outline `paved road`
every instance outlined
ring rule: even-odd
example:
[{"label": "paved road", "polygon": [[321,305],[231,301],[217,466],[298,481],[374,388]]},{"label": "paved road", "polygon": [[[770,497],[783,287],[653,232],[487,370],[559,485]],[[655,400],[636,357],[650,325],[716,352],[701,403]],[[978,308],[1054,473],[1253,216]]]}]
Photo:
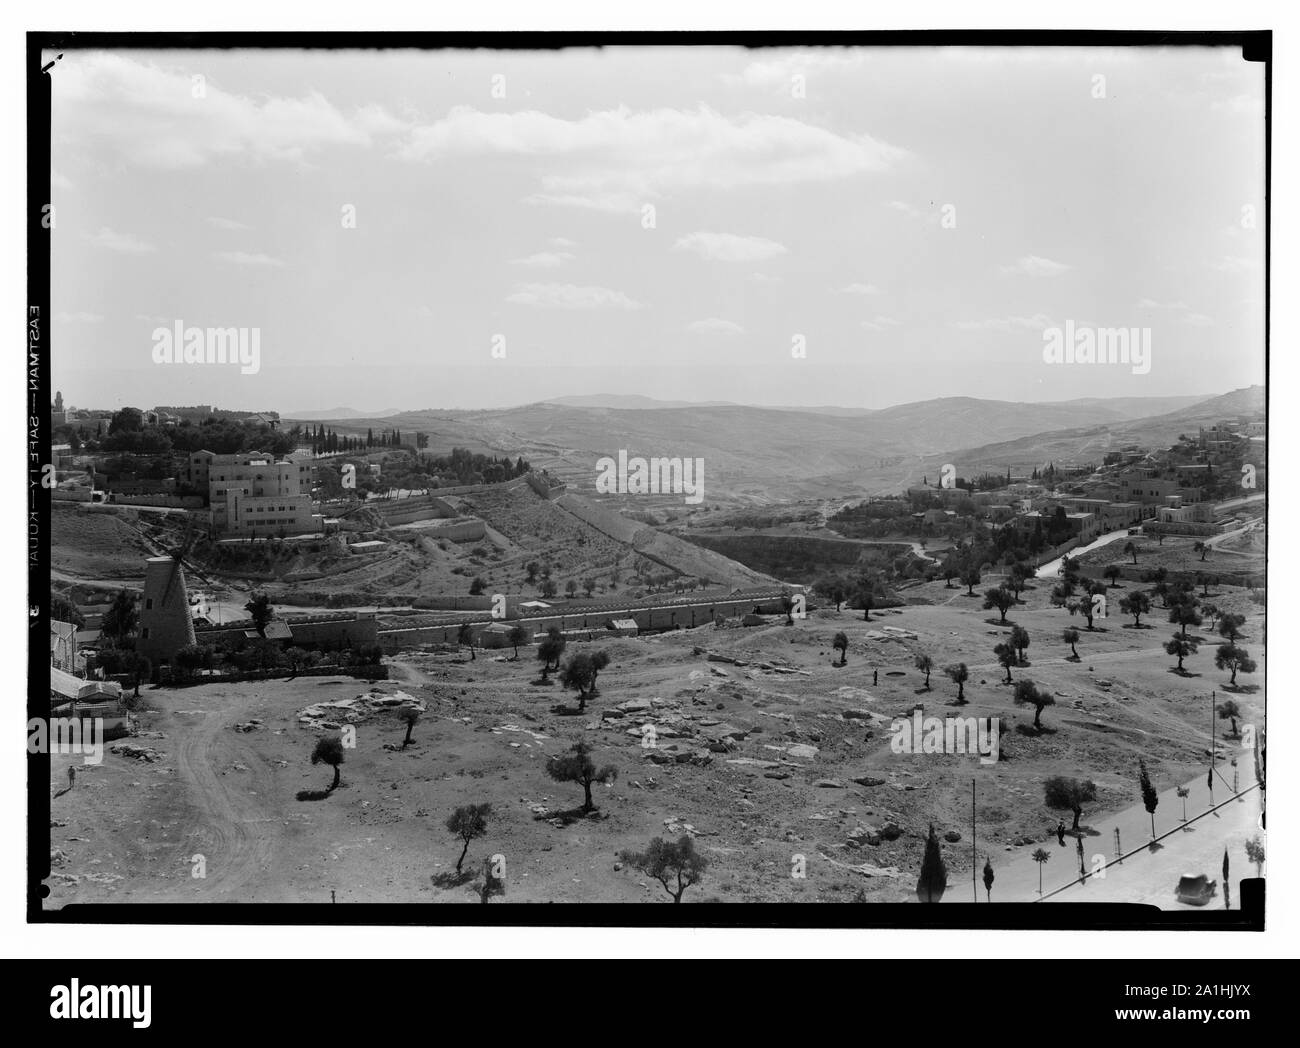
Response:
[{"label": "paved road", "polygon": [[[1159,794],[1155,820],[1158,844],[1151,848],[1151,817],[1140,802],[1116,814],[1090,820],[1086,811],[1081,819],[1084,867],[1090,873],[1085,883],[1076,884],[1080,874],[1078,839],[1068,834],[1062,847],[1053,835],[1047,842],[989,854],[977,848],[980,902],[986,898],[982,882],[983,859],[991,857],[995,874],[992,901],[1039,901],[1039,865],[1031,856],[1041,846],[1051,857],[1042,867],[1042,901],[1144,902],[1168,908],[1181,908],[1172,895],[1181,873],[1202,873],[1221,882],[1223,848],[1229,849],[1233,907],[1237,902],[1236,881],[1256,874],[1244,855],[1244,842],[1257,835],[1267,848],[1264,832],[1258,828],[1261,798],[1255,785],[1252,755],[1238,752],[1238,767],[1234,769],[1224,760],[1217,761],[1214,790],[1208,789],[1204,773],[1185,784],[1188,825],[1182,822],[1183,802],[1173,787]],[[969,844],[960,844],[948,855],[949,887],[943,901],[971,902]],[[1233,770],[1238,774],[1239,800],[1232,800]],[[1120,852],[1125,858],[1116,863],[1115,829],[1120,831]],[[1222,886],[1212,905],[1222,906]]]},{"label": "paved road", "polygon": [[1055,576],[1060,572],[1063,559],[1067,556],[1074,559],[1085,553],[1102,547],[1127,536],[1128,527],[1104,534],[1087,545],[1070,550],[1060,558],[1048,562],[1040,566],[1037,570],[1037,578],[1045,579]]},{"label": "paved road", "polygon": [[[1257,827],[1261,808],[1257,789],[1226,802],[1221,807],[1179,829],[1152,848],[1147,848],[1106,869],[1104,880],[1093,877],[1055,893],[1045,902],[1082,902],[1094,899],[1155,905],[1165,909],[1196,909],[1200,908],[1176,901],[1173,892],[1180,876],[1185,873],[1201,873],[1218,882],[1218,892],[1204,908],[1239,908],[1240,879],[1256,876],[1255,866],[1248,861],[1244,844],[1257,835],[1263,844],[1265,834]],[[1222,870],[1225,849],[1229,857],[1229,891],[1225,900]]]}]

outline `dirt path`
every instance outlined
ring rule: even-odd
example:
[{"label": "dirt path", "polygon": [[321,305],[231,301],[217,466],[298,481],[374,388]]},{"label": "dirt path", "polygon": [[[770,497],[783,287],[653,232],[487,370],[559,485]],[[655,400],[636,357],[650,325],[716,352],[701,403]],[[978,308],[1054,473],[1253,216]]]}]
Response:
[{"label": "dirt path", "polygon": [[201,882],[204,896],[214,901],[235,901],[244,887],[265,879],[273,860],[276,814],[267,809],[279,794],[275,782],[275,771],[228,725],[257,713],[252,703],[241,707],[175,715],[198,720],[176,751],[177,780],[185,791],[192,814],[183,839],[185,850],[205,856],[207,876]]}]

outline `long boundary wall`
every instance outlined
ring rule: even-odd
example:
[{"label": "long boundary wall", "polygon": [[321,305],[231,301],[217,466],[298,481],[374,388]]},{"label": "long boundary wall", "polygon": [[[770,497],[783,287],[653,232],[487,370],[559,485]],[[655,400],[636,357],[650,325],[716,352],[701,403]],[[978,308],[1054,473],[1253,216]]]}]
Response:
[{"label": "long boundary wall", "polygon": [[[466,617],[458,621],[412,627],[379,630],[379,643],[389,652],[425,644],[456,643],[462,626],[468,621],[474,633],[498,621],[522,624],[535,638],[555,626],[565,633],[582,630],[606,631],[611,638],[619,635],[606,627],[614,619],[633,619],[641,632],[651,632],[707,625],[719,619],[739,617],[755,611],[765,614],[777,614],[782,611],[781,599],[786,591],[775,587],[771,590],[732,594],[712,599],[686,600],[678,603],[637,606],[575,608],[571,613],[558,609],[538,615],[514,619],[498,620]],[[789,592],[798,592],[799,588],[791,587]]]}]

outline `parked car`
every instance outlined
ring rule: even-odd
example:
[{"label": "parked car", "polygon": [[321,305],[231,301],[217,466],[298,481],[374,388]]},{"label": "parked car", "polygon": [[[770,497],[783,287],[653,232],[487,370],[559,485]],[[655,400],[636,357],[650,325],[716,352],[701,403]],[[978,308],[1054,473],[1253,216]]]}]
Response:
[{"label": "parked car", "polygon": [[1208,878],[1205,874],[1185,874],[1180,878],[1176,891],[1176,897],[1178,901],[1186,904],[1199,906],[1207,903],[1213,898],[1217,891],[1217,882]]}]

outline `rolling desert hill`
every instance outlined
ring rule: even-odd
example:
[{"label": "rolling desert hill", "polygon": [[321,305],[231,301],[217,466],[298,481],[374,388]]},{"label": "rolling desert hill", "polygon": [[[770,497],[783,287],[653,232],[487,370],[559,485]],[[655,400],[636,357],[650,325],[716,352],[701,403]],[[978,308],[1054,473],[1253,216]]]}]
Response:
[{"label": "rolling desert hill", "polygon": [[1167,447],[1176,442],[1180,434],[1193,433],[1201,426],[1209,426],[1223,419],[1262,414],[1265,409],[1264,387],[1251,386],[1210,398],[1165,414],[1119,422],[1041,433],[967,449],[954,454],[954,461],[961,463],[963,472],[971,473],[1010,466],[1039,465],[1052,461],[1061,464],[1099,462],[1106,453],[1128,444],[1137,444],[1148,448]]},{"label": "rolling desert hill", "polygon": [[398,413],[396,409],[384,409],[377,411],[364,411],[345,406],[332,408],[293,412],[287,415],[289,419],[300,420],[309,419],[316,422],[321,422],[351,420],[364,418],[373,419],[383,419]]},{"label": "rolling desert hill", "polygon": [[[402,412],[388,417],[334,420],[333,429],[363,434],[368,427],[427,432],[433,450],[461,446],[483,453],[521,455],[582,487],[594,480],[596,460],[625,449],[629,455],[703,457],[709,498],[772,501],[771,483],[780,482],[782,499],[873,493],[902,489],[947,460],[956,462],[964,476],[983,470],[1043,462],[1093,461],[1122,444],[1168,445],[1182,432],[1218,418],[1262,410],[1263,390],[1254,387],[1188,403],[1188,397],[1096,399],[1088,398],[1065,402],[1019,403],[960,397],[939,398],[873,411],[849,409],[801,409],[723,405],[609,407],[551,401],[498,410],[472,411],[427,410]],[[983,434],[988,442],[972,449],[970,434]],[[564,398],[568,401],[601,401],[597,398]],[[640,403],[643,398],[624,398],[615,401]]]}]

